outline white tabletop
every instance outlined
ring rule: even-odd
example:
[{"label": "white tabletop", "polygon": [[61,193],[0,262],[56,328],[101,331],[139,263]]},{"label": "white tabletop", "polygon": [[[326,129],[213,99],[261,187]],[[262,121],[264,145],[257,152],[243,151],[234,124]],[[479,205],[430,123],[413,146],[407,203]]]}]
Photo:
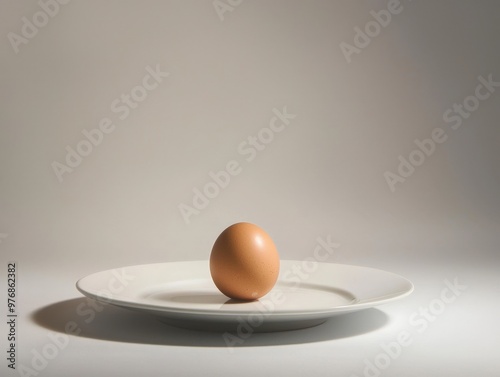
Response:
[{"label": "white tabletop", "polygon": [[459,263],[447,266],[418,264],[412,266],[388,263],[385,267],[404,275],[414,282],[415,290],[412,295],[401,300],[374,308],[333,318],[315,328],[277,333],[254,333],[237,346],[228,346],[222,334],[173,328],[143,314],[112,306],[93,304],[76,291],[74,284],[76,279],[89,272],[87,268],[74,268],[70,271],[53,268],[30,266],[26,263],[18,263],[18,324],[17,369],[30,368],[43,376],[65,376],[77,372],[81,376],[100,375],[123,376],[169,374],[181,376],[212,375],[230,376],[236,373],[243,376],[276,373],[299,377],[305,373],[322,376],[369,376],[376,375],[391,376],[436,376],[444,372],[459,376],[468,376],[480,370],[484,376],[494,376],[500,365],[496,353],[500,332],[496,323],[498,308],[499,279],[495,266],[479,268],[472,263]]}]

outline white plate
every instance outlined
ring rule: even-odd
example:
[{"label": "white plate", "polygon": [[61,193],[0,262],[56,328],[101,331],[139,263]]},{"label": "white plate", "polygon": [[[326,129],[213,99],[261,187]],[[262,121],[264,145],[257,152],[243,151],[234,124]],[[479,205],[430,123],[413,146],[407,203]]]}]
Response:
[{"label": "white plate", "polygon": [[413,291],[413,283],[396,274],[371,268],[348,265],[282,260],[278,280],[272,291],[257,301],[249,302],[237,302],[226,297],[215,286],[210,275],[208,261],[197,261],[164,263],[132,266],[99,272],[80,279],[76,285],[78,290],[85,295],[98,301],[155,315],[162,321],[168,324],[180,327],[205,330],[228,331],[245,329],[257,332],[290,330],[314,326],[322,323],[332,316],[371,307],[404,297]]}]

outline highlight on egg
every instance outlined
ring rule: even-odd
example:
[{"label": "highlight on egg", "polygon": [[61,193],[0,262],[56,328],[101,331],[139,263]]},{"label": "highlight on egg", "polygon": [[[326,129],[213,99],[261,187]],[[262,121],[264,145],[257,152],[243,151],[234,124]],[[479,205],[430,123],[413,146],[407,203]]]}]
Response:
[{"label": "highlight on egg", "polygon": [[265,231],[256,225],[245,222],[241,222],[232,225],[227,228],[219,235],[214,244],[210,256],[210,272],[213,280],[218,289],[225,295],[236,300],[255,300],[267,294],[275,285],[279,274],[280,260],[278,252],[272,239]]}]

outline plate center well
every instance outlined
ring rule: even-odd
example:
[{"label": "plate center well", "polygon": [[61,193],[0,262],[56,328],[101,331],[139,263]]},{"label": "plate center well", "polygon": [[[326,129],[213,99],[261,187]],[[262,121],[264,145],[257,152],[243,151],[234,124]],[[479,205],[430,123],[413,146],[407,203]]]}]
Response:
[{"label": "plate center well", "polygon": [[140,294],[141,299],[148,303],[167,307],[197,310],[211,310],[219,312],[253,312],[257,310],[261,312],[300,312],[328,310],[336,307],[350,305],[356,302],[356,297],[351,293],[341,289],[323,285],[306,283],[296,284],[278,281],[274,287],[268,294],[256,301],[244,302],[230,299],[224,295],[216,288],[211,280],[200,279],[179,281],[154,287]]}]

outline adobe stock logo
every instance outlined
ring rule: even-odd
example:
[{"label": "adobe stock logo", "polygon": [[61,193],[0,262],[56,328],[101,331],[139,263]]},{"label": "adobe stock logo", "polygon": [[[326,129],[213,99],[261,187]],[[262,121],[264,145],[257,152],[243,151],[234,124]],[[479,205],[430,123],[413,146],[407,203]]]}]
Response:
[{"label": "adobe stock logo", "polygon": [[[58,356],[62,355],[71,343],[72,336],[79,336],[83,330],[81,325],[77,323],[78,317],[82,317],[84,324],[90,324],[94,321],[98,314],[104,310],[109,300],[122,292],[131,282],[135,280],[135,276],[129,274],[125,267],[111,272],[112,275],[107,282],[106,288],[101,289],[98,294],[101,298],[97,301],[93,299],[87,298],[85,302],[81,302],[75,309],[75,313],[68,316],[69,320],[64,325],[64,332],[59,333],[51,331],[47,333],[48,340],[42,345],[38,345],[32,348],[30,352],[30,360],[21,363],[17,370],[20,376],[25,377],[35,377],[41,374]],[[49,372],[43,375],[51,375]]]},{"label": "adobe stock logo", "polygon": [[[64,164],[56,160],[51,163],[52,168],[60,184],[64,179],[64,175],[72,173],[83,161],[87,157],[93,152],[94,148],[100,146],[106,135],[111,134],[116,128],[116,124],[108,117],[104,117],[99,121],[98,126],[89,130],[85,129],[81,131],[83,137],[76,143],[75,147],[68,145],[65,147],[66,153]],[[121,96],[113,100],[110,105],[111,112],[118,115],[118,119],[123,121],[130,115],[133,110],[139,107],[142,102],[146,100],[151,92],[157,88],[170,73],[162,71],[157,63],[155,69],[148,65],[145,69],[147,73],[142,79],[139,85],[134,86],[129,93],[122,93]]]},{"label": "adobe stock logo", "polygon": [[[405,182],[409,177],[413,175],[418,167],[424,164],[425,161],[433,155],[440,145],[446,142],[449,138],[449,134],[443,127],[435,127],[431,132],[430,138],[421,140],[417,139],[414,140],[415,148],[406,157],[402,155],[397,156],[399,161],[396,171],[385,171],[383,175],[391,192],[395,192],[397,185]],[[475,88],[474,93],[465,97],[460,103],[455,103],[443,112],[443,117],[444,122],[449,124],[450,129],[454,131],[458,130],[462,125],[464,120],[470,118],[480,107],[481,103],[490,98],[498,87],[500,87],[500,81],[494,81],[491,73],[485,78],[482,76],[477,77],[478,84]]]},{"label": "adobe stock logo", "polygon": [[16,55],[19,53],[21,44],[27,44],[38,35],[40,29],[44,28],[49,22],[53,18],[60,12],[60,5],[64,5],[68,4],[70,0],[39,0],[38,4],[41,9],[33,14],[29,19],[24,16],[21,19],[22,23],[21,30],[21,35],[14,32],[8,32],[7,37]]},{"label": "adobe stock logo", "polygon": [[240,6],[243,1],[244,0],[214,0],[212,4],[213,4],[215,10],[218,16],[221,21],[224,21],[224,14],[227,12],[232,12],[239,6]]},{"label": "adobe stock logo", "polygon": [[448,279],[444,280],[444,286],[439,293],[439,295],[428,302],[426,306],[421,306],[416,310],[412,312],[408,319],[408,323],[409,327],[400,331],[392,340],[383,342],[379,346],[380,350],[375,356],[363,360],[363,374],[351,374],[351,377],[377,377],[382,376],[384,371],[390,368],[393,363],[404,354],[405,349],[409,347],[423,335],[432,324],[438,320],[448,309],[468,288],[468,286],[460,283],[456,277],[452,282]]},{"label": "adobe stock logo", "polygon": [[[186,224],[189,224],[192,216],[197,216],[209,205],[211,200],[217,198],[220,192],[228,187],[233,177],[235,177],[243,172],[243,166],[236,158],[227,162],[223,169],[215,172],[211,171],[208,173],[209,179],[201,188],[196,187],[192,189],[193,195],[191,201],[191,205],[183,203],[178,204],[178,209]],[[286,105],[283,110],[273,109],[274,116],[271,118],[267,127],[262,127],[256,134],[251,136],[239,143],[237,150],[238,154],[243,157],[248,163],[254,161],[258,154],[269,146],[275,139],[276,135],[287,129],[291,122],[297,115],[288,113]]]},{"label": "adobe stock logo", "polygon": [[394,16],[399,14],[404,10],[403,6],[399,0],[389,0],[387,3],[387,9],[382,9],[378,11],[373,10],[369,12],[372,18],[372,19],[368,21],[362,29],[357,26],[354,29],[353,45],[342,41],[339,46],[347,62],[351,63],[353,54],[359,54],[370,45],[373,39],[379,36],[383,29],[387,27],[391,22]]},{"label": "adobe stock logo", "polygon": [[324,262],[334,255],[340,244],[333,241],[331,235],[324,237],[317,237],[315,246],[312,250],[311,256],[305,258],[299,263],[294,264],[289,268],[281,272],[282,279],[288,286],[285,290],[276,286],[264,297],[255,302],[255,310],[246,316],[237,316],[238,325],[234,331],[226,331],[222,337],[230,353],[234,352],[233,348],[243,345],[246,340],[271,316],[275,313],[277,308],[287,301],[287,294],[297,291],[312,276],[317,272],[320,267],[320,263]]}]

